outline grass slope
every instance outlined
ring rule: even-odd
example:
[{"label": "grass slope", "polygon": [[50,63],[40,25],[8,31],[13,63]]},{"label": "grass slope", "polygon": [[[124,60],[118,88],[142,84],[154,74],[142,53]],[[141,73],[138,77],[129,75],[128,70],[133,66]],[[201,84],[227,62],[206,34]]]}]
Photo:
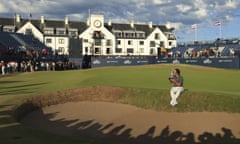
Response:
[{"label": "grass slope", "polygon": [[[54,143],[81,143],[86,144],[95,143],[94,141],[84,140],[81,138],[63,137],[58,135],[50,134],[46,132],[38,130],[33,130],[22,126],[11,117],[11,108],[20,103],[27,98],[41,94],[53,93],[59,91],[64,91],[70,89],[74,89],[91,86],[113,86],[126,88],[130,92],[119,101],[145,108],[149,108],[164,111],[215,111],[240,112],[240,89],[238,88],[240,76],[240,71],[236,70],[229,70],[183,65],[147,65],[149,66],[125,67],[112,67],[91,69],[87,70],[67,71],[24,73],[14,74],[0,77],[0,131],[1,143],[43,143],[47,144]],[[177,108],[173,108],[169,106],[169,89],[171,86],[167,79],[171,68],[179,67],[182,71],[182,75],[184,76],[185,83],[184,85],[187,90],[179,99],[180,102]]]}]

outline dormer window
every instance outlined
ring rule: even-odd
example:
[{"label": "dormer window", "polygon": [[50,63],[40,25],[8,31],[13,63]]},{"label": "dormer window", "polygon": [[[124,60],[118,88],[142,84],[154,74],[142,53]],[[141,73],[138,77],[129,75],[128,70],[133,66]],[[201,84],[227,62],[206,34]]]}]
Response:
[{"label": "dormer window", "polygon": [[7,25],[3,27],[3,31],[8,32],[15,32],[15,26]]},{"label": "dormer window", "polygon": [[52,28],[44,28],[44,34],[49,35],[53,35],[54,33],[54,29]]},{"label": "dormer window", "polygon": [[56,35],[65,35],[66,33],[66,29],[64,28],[56,28]]},{"label": "dormer window", "polygon": [[170,40],[175,40],[175,38],[174,34],[167,34],[167,38]]},{"label": "dormer window", "polygon": [[118,38],[121,38],[122,36],[122,32],[120,31],[114,31],[114,35]]},{"label": "dormer window", "polygon": [[136,38],[145,38],[145,33],[140,31],[141,32],[136,32]]},{"label": "dormer window", "polygon": [[125,38],[134,38],[135,36],[135,32],[133,31],[125,31],[124,34]]},{"label": "dormer window", "polygon": [[74,37],[78,35],[78,30],[76,29],[69,29],[68,34],[69,36]]},{"label": "dormer window", "polygon": [[32,34],[32,29],[28,28],[26,29],[25,30],[25,34],[28,35],[32,35],[33,33]]}]

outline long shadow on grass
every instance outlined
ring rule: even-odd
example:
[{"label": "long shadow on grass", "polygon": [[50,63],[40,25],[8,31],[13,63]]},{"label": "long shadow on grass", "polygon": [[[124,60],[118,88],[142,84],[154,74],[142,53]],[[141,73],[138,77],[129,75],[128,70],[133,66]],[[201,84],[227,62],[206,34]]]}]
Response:
[{"label": "long shadow on grass", "polygon": [[10,105],[0,105],[0,116],[7,115],[11,112],[8,110],[6,110],[6,108],[12,106]]},{"label": "long shadow on grass", "polygon": [[7,84],[14,83],[23,82],[21,81],[0,81],[0,84]]},{"label": "long shadow on grass", "polygon": [[10,115],[11,115],[11,111],[8,109],[12,106],[10,105],[0,105],[0,128],[2,126],[11,124],[15,122]]},{"label": "long shadow on grass", "polygon": [[[28,94],[33,92],[33,90],[38,88],[38,86],[44,85],[48,83],[34,83],[32,84],[27,84],[21,85],[19,84],[15,86],[6,86],[8,87],[4,86],[0,87],[1,90],[0,95],[0,96],[3,95],[19,94]],[[12,83],[14,83],[13,81]]]},{"label": "long shadow on grass", "polygon": [[[151,126],[146,132],[134,137],[131,133],[132,133],[133,129],[129,128],[125,125],[117,125],[113,123],[103,124],[94,120],[89,120],[81,121],[80,119],[68,120],[63,119],[55,120],[49,120],[54,119],[57,113],[48,114],[44,114],[42,110],[39,110],[29,117],[31,117],[30,119],[26,119],[22,121],[23,123],[31,126],[36,128],[48,130],[50,132],[66,135],[69,135],[89,139],[94,139],[96,142],[96,144],[104,143],[113,144],[173,144],[225,144],[229,143],[234,144],[240,143],[240,139],[235,138],[235,137],[230,129],[222,127],[222,132],[214,134],[214,133],[205,132],[199,135],[195,135],[194,133],[187,133],[187,134],[177,130],[175,131],[170,131],[170,126],[168,125],[163,129],[161,131],[157,136],[154,136],[154,133],[156,133],[156,126]],[[38,117],[33,121],[31,118],[34,117]],[[197,137],[197,140],[193,139]]]}]

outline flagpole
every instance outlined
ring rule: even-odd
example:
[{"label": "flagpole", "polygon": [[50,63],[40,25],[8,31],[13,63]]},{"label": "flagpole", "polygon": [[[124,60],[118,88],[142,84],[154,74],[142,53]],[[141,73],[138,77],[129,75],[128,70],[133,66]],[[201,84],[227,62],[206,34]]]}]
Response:
[{"label": "flagpole", "polygon": [[16,13],[14,13],[14,28],[16,25]]},{"label": "flagpole", "polygon": [[195,32],[195,43],[197,40],[197,27],[196,25]]},{"label": "flagpole", "polygon": [[219,37],[221,40],[222,36],[222,26],[220,22],[219,29]]},{"label": "flagpole", "polygon": [[88,16],[90,26],[91,24],[91,18],[90,20],[91,13],[91,9],[89,7],[88,12]]},{"label": "flagpole", "polygon": [[215,25],[219,26],[219,39],[223,38],[222,37],[222,25],[221,21],[215,21]]},{"label": "flagpole", "polygon": [[198,28],[197,24],[193,24],[192,27],[193,30],[194,28],[194,42],[198,41],[197,40],[197,31],[198,29],[197,26]]}]

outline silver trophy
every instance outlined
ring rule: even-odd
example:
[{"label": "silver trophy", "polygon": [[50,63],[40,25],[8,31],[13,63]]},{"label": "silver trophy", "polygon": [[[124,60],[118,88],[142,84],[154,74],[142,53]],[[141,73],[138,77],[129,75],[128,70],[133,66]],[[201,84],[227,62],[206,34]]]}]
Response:
[{"label": "silver trophy", "polygon": [[174,74],[174,70],[171,70],[170,74],[168,79],[174,79],[175,78]]}]

